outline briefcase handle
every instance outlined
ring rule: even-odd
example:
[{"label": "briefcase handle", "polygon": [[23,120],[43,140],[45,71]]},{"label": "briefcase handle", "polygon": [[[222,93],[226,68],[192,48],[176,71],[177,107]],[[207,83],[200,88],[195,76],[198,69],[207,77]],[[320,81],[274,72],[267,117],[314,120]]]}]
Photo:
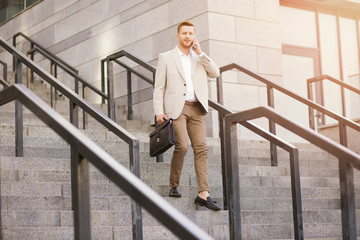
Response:
[{"label": "briefcase handle", "polygon": [[[154,116],[155,128],[156,128],[160,126],[161,126],[160,124],[159,126],[156,120],[156,115]],[[165,124],[168,119],[164,118],[163,117],[164,123],[161,125]]]}]

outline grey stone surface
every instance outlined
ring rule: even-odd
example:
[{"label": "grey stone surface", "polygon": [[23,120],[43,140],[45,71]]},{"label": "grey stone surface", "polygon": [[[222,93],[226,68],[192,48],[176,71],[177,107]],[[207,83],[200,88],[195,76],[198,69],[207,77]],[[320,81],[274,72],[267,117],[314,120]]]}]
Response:
[{"label": "grey stone surface", "polygon": [[[4,239],[45,239],[73,239],[73,213],[71,209],[71,194],[69,148],[67,144],[30,114],[26,112],[25,143],[25,158],[14,158],[14,124],[10,107],[0,109],[0,129],[1,207]],[[268,143],[261,141],[239,141],[240,203],[242,210],[243,233],[244,239],[291,239],[293,235],[291,188],[288,153],[279,150],[279,166],[273,168],[270,164]],[[330,240],[340,239],[341,234],[340,217],[340,195],[337,160],[322,151],[307,144],[299,144],[303,215],[305,238],[319,238]],[[149,158],[148,134],[151,128],[143,126],[145,121],[130,121],[120,120],[121,125],[137,133],[140,141],[141,161],[141,178],[172,205],[216,239],[229,239],[227,211],[213,212],[203,207],[195,207],[194,201],[197,191],[191,148],[185,158],[180,190],[183,195],[181,199],[168,198],[168,178],[171,155],[171,150],[164,154],[164,163],[156,163],[154,158]],[[131,201],[128,196],[94,167],[90,164],[90,192],[92,235],[94,239],[131,239]],[[129,163],[127,146],[114,135],[91,122],[95,128],[84,132],[119,161],[128,167]],[[218,138],[208,138],[210,185],[211,196],[219,205],[223,207],[221,165]],[[176,237],[143,209],[144,239],[176,239]],[[356,202],[359,207],[360,188],[357,184],[360,174],[354,173]],[[359,209],[356,218],[360,218]]]}]

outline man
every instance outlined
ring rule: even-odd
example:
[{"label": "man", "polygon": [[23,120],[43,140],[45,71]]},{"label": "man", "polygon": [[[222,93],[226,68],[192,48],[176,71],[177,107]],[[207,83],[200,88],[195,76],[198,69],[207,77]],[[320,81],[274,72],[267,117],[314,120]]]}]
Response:
[{"label": "man", "polygon": [[179,24],[177,37],[179,45],[172,50],[159,55],[155,80],[153,101],[156,120],[159,125],[163,124],[165,119],[172,118],[173,120],[174,130],[176,142],[171,162],[170,177],[170,197],[182,197],[178,189],[184,158],[187,151],[189,137],[194,151],[194,162],[196,175],[197,179],[198,193],[194,203],[216,211],[221,210],[212,200],[209,195],[208,178],[207,148],[206,143],[204,116],[208,111],[208,94],[207,77],[216,78],[220,72],[218,66],[206,55],[202,51],[198,41],[195,38],[195,26],[189,21],[184,21]]}]

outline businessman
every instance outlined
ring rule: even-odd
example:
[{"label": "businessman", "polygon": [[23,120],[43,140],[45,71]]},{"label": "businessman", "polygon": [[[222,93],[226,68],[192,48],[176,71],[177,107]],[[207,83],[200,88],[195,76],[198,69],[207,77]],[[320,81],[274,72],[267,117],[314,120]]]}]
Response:
[{"label": "businessman", "polygon": [[194,204],[207,207],[212,210],[217,211],[221,209],[214,203],[209,195],[208,178],[208,168],[206,138],[204,116],[208,111],[208,87],[207,85],[208,77],[215,78],[219,75],[219,68],[202,50],[199,43],[195,37],[195,25],[189,21],[183,21],[178,26],[178,33],[176,36],[178,40],[178,44],[174,49],[159,55],[155,79],[153,98],[154,111],[156,116],[156,120],[159,125],[163,124],[165,119],[172,118],[173,122],[176,142],[171,162],[170,177],[169,182],[170,188],[169,197],[181,197],[178,187],[180,180],[183,163],[188,147],[189,137],[194,153],[194,163],[197,180],[198,194],[195,199]]}]

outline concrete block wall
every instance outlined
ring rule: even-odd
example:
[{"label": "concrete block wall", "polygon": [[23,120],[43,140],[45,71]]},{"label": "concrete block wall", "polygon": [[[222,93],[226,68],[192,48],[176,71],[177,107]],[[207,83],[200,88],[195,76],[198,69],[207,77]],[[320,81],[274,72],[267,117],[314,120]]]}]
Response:
[{"label": "concrete block wall", "polygon": [[[280,84],[282,83],[281,55],[280,24],[280,14],[279,10],[280,6],[278,0],[242,0],[216,1],[209,1],[209,23],[210,55],[217,62],[219,66],[235,63],[248,69],[268,79]],[[235,111],[240,111],[267,104],[266,86],[260,82],[240,72],[234,70],[223,74],[224,90],[224,105]],[[252,133],[241,127],[238,134],[241,138],[248,139],[257,139]],[[211,117],[213,136],[216,136],[218,131],[217,122],[217,114],[212,114]],[[214,80],[210,84],[211,97],[216,100],[216,84]],[[267,122],[263,120],[256,121],[256,123],[267,129]]]},{"label": "concrete block wall", "polygon": [[[271,80],[282,83],[279,4],[279,0],[228,0],[224,1],[210,0],[125,0],[121,1],[111,0],[69,0],[57,1],[42,1],[15,18],[0,25],[1,37],[11,42],[12,35],[17,32],[24,33],[79,70],[79,75],[100,89],[100,60],[112,53],[124,49],[138,56],[156,66],[158,54],[171,49],[177,44],[176,35],[177,24],[181,21],[188,19],[194,22],[196,26],[196,36],[205,52],[221,66],[234,62],[257,73]],[[266,92],[264,86],[258,82],[236,71],[232,71],[224,74],[225,105],[235,111],[239,111],[266,104]],[[133,84],[133,89],[138,95],[147,97],[140,98],[140,103],[134,106],[134,116],[149,121],[153,121],[151,94],[151,86],[134,77]],[[115,95],[121,105],[126,101],[126,80],[123,68],[115,67]],[[217,136],[217,116],[211,112],[206,118],[208,136]],[[216,99],[215,79],[209,79],[210,97]],[[10,68],[12,63],[10,55],[0,51],[0,58],[8,62]],[[89,101],[98,103],[100,98],[88,90]],[[59,70],[58,77],[67,83],[73,81]],[[29,45],[24,42],[20,42],[17,47],[27,50]],[[49,64],[43,61],[39,64],[47,69]],[[243,138],[252,138],[247,134],[241,134]],[[135,64],[128,62],[131,66]]]}]

